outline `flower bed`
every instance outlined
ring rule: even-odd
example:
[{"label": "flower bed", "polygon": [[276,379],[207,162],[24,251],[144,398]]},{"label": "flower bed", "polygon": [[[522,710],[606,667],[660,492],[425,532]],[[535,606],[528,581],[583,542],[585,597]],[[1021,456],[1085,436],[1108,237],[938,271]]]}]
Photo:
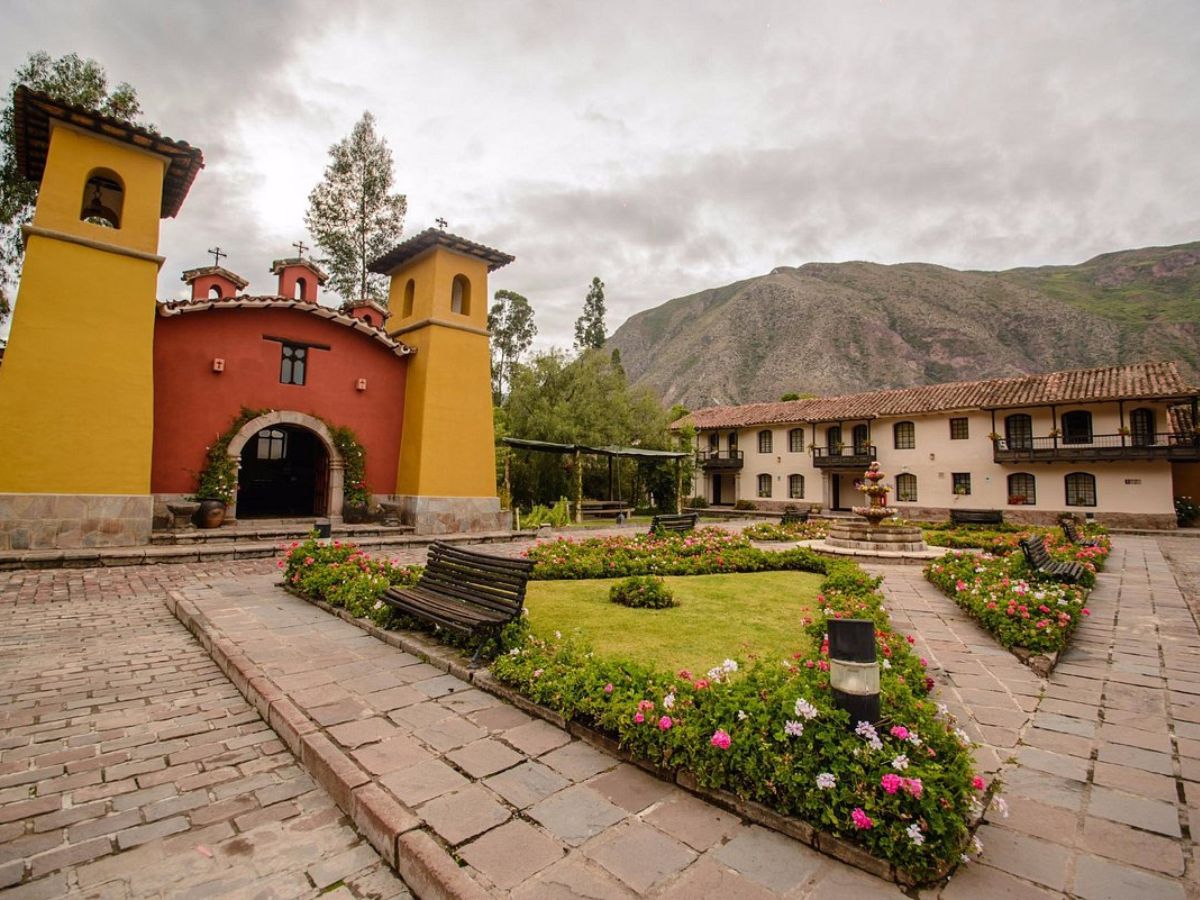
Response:
[{"label": "flower bed", "polygon": [[692,575],[796,569],[819,572],[821,556],[802,547],[782,552],[763,551],[752,546],[748,538],[717,528],[702,528],[686,534],[618,536],[576,540],[564,538],[537,544],[524,554],[536,563],[531,577],[544,580],[624,577],[634,575]]},{"label": "flower bed", "polygon": [[1049,538],[1053,533],[1052,529],[1032,526],[1024,526],[1016,530],[1011,526],[1002,528],[982,527],[978,528],[959,526],[938,526],[936,527],[922,527],[923,537],[927,545],[952,549],[979,549],[995,555],[1005,555],[1014,551],[1019,551],[1019,540],[1036,535]]},{"label": "flower bed", "polygon": [[742,535],[751,541],[768,542],[785,542],[823,539],[827,533],[824,524],[805,522],[797,522],[786,524],[762,523],[749,526],[743,529]]},{"label": "flower bed", "polygon": [[[878,582],[852,564],[810,554],[804,558],[809,570],[825,573],[818,613],[802,623],[818,652],[780,660],[759,660],[746,669],[731,659],[705,673],[659,671],[655,667],[595,656],[585,644],[571,637],[546,639],[531,635],[492,664],[492,677],[555,712],[612,736],[631,754],[669,771],[686,771],[704,788],[725,790],[844,838],[899,867],[919,882],[939,877],[958,861],[969,841],[969,822],[978,817],[983,782],[973,775],[969,740],[927,696],[932,684],[906,638],[892,631],[877,591]],[[832,705],[825,623],[830,618],[868,618],[874,621],[882,659],[881,688],[887,722],[876,727],[850,722],[848,714]]]},{"label": "flower bed", "polygon": [[1085,604],[1089,589],[1095,584],[1095,575],[1112,548],[1108,538],[1101,536],[1097,547],[1076,547],[1051,536],[1045,541],[1048,550],[1055,559],[1078,561],[1087,573],[1078,585],[1068,585],[1034,580],[1020,551],[1005,555],[979,554],[955,551],[929,565],[925,571],[926,577],[976,619],[1005,647],[1036,653],[1056,653],[1064,649],[1080,620],[1089,614]]},{"label": "flower bed", "polygon": [[324,543],[310,536],[305,542],[294,542],[281,548],[287,550],[287,556],[279,561],[287,586],[311,598],[323,600],[332,606],[346,609],[355,616],[369,618],[381,627],[388,627],[394,611],[380,598],[389,587],[416,584],[423,566],[404,566],[390,561],[374,559],[351,543],[336,541]]}]

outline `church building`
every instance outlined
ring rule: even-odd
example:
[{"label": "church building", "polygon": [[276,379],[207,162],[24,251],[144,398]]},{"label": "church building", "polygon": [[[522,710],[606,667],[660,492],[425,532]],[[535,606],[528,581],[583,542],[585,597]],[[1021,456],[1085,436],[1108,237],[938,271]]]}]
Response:
[{"label": "church building", "polygon": [[514,257],[438,229],[422,231],[371,263],[371,270],[390,277],[388,306],[368,300],[333,308],[317,303],[325,272],[302,254],[272,261],[276,294],[245,294],[249,281],[217,264],[183,272],[189,300],[157,301],[159,221],[177,215],[204,161],[200,149],[19,87],[14,98],[16,153],[21,173],[41,186],[32,223],[25,226],[26,250],[8,348],[0,366],[0,551],[144,544],[170,517],[169,506],[197,492],[199,476],[215,455],[236,480],[228,518],[324,517],[338,524],[352,503],[388,504],[420,534],[506,528],[496,492],[487,318],[488,274]]}]

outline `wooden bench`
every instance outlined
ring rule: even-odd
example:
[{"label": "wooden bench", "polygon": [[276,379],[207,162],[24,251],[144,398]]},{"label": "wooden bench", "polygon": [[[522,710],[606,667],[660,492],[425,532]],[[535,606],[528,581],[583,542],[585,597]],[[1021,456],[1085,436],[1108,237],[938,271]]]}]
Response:
[{"label": "wooden bench", "polygon": [[792,524],[806,524],[809,520],[811,510],[801,510],[796,507],[787,507],[781,517],[780,524],[784,526]]},{"label": "wooden bench", "polygon": [[582,519],[615,518],[621,515],[627,518],[633,513],[633,508],[624,501],[583,501],[579,508]]},{"label": "wooden bench", "polygon": [[1094,547],[1099,545],[1101,542],[1095,539],[1085,538],[1081,535],[1074,520],[1069,518],[1065,518],[1060,521],[1061,527],[1065,537],[1073,545],[1088,547]]},{"label": "wooden bench", "polygon": [[1003,512],[999,510],[950,509],[950,520],[952,525],[970,524],[974,525],[1003,524]]},{"label": "wooden bench", "polygon": [[692,513],[690,514],[677,514],[657,515],[653,517],[649,532],[651,534],[670,532],[683,533],[695,529],[698,521],[698,514]]},{"label": "wooden bench", "polygon": [[531,560],[500,558],[440,542],[435,542],[430,546],[426,567],[417,584],[411,587],[389,589],[382,598],[399,613],[429,622],[464,635],[478,634],[480,639],[471,661],[472,669],[477,666],[480,653],[488,637],[496,636],[503,627],[521,615],[527,584],[533,565]]},{"label": "wooden bench", "polygon": [[1036,576],[1043,575],[1052,580],[1067,583],[1076,583],[1083,575],[1085,570],[1078,562],[1061,562],[1053,560],[1046,549],[1044,539],[1035,536],[1020,540],[1020,545],[1031,570]]}]

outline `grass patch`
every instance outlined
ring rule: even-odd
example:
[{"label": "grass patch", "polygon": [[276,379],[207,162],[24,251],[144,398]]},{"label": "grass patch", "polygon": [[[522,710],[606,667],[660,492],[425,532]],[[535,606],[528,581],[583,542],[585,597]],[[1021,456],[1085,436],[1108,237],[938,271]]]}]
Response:
[{"label": "grass patch", "polygon": [[671,671],[684,669],[702,673],[731,655],[782,659],[798,652],[812,653],[814,649],[803,627],[802,618],[813,615],[822,575],[804,572],[780,571],[768,572],[669,577],[665,579],[680,606],[659,610],[630,609],[609,601],[609,589],[618,579],[530,581],[526,601],[532,631],[547,637],[557,630],[566,633],[578,631],[599,655],[619,657]]}]

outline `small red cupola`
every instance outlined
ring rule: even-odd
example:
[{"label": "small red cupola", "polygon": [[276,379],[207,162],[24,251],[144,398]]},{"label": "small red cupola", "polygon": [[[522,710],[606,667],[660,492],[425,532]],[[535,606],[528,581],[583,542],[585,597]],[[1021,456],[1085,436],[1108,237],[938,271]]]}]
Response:
[{"label": "small red cupola", "polygon": [[191,300],[220,299],[227,299],[235,296],[248,285],[248,281],[234,273],[218,265],[214,265],[183,271],[181,280],[191,286]]},{"label": "small red cupola", "polygon": [[300,257],[275,260],[272,264],[271,272],[278,275],[278,296],[300,300],[317,304],[318,286],[326,283],[327,275],[311,261]]},{"label": "small red cupola", "polygon": [[366,298],[361,300],[345,304],[341,307],[341,311],[374,327],[382,328],[391,315],[391,311],[379,301],[370,298]]}]

